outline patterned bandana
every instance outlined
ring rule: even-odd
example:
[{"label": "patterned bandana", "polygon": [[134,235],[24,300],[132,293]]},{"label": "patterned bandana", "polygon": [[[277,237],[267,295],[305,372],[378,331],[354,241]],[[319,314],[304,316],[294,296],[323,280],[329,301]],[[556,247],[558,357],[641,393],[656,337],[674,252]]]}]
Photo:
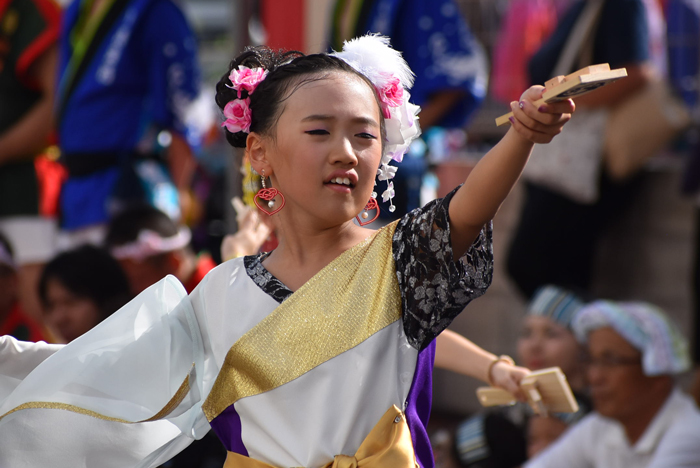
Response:
[{"label": "patterned bandana", "polygon": [[650,304],[641,302],[617,302],[600,300],[583,307],[573,320],[573,329],[579,341],[586,342],[589,333],[603,327],[611,327],[628,342],[642,353],[642,361],[643,371],[646,376],[671,375],[681,373],[689,369],[691,364],[689,355],[687,342],[679,332],[677,328],[660,309]]},{"label": "patterned bandana", "polygon": [[535,293],[528,307],[528,315],[547,317],[570,330],[572,320],[576,313],[584,306],[584,302],[576,295],[566,290],[554,285],[547,285],[538,289]]}]

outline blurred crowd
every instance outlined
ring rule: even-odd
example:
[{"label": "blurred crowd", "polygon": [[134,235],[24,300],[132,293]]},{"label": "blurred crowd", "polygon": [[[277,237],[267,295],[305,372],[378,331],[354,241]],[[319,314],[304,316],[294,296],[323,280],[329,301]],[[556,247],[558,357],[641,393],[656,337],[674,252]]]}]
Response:
[{"label": "blurred crowd", "polygon": [[[209,173],[199,157],[220,135],[213,110],[213,98],[204,94],[196,35],[175,0],[74,0],[61,7],[52,0],[0,0],[0,332],[22,340],[67,343],[81,336],[167,274],[177,276],[189,293],[218,262],[275,248],[273,226],[254,208],[255,178],[243,160],[243,185],[233,189],[238,231],[211,243],[207,223],[224,215],[223,177]],[[640,188],[642,168],[618,177],[606,170],[602,148],[590,183],[596,196],[584,201],[537,179],[526,178],[523,211],[507,256],[507,272],[529,305],[517,346],[517,363],[532,370],[558,366],[565,374],[581,409],[576,414],[537,416],[526,404],[477,414],[458,425],[448,458],[464,467],[647,467],[700,466],[700,445],[685,435],[700,432],[700,413],[676,380],[700,361],[700,257],[695,277],[687,279],[695,294],[694,329],[683,335],[662,310],[648,303],[604,301],[591,295],[592,267],[598,242],[611,222],[626,212]],[[687,156],[683,189],[693,195],[700,189],[700,151],[692,137],[700,121],[700,3],[696,0],[512,0],[503,2],[503,15],[495,42],[485,49],[456,0],[337,0],[329,23],[328,46],[338,50],[343,41],[368,31],[386,34],[417,75],[411,100],[422,107],[420,121],[425,137],[410,148],[396,179],[396,212],[381,204],[381,223],[402,215],[432,197],[430,167],[445,158],[450,149],[465,143],[458,139],[485,99],[514,102],[527,87],[593,63],[627,68],[628,78],[576,100],[577,113],[612,113],[656,83],[664,83],[688,111],[692,124],[690,133],[670,135],[664,146],[675,145]],[[221,466],[225,454],[215,440],[204,439],[166,466]],[[696,371],[694,397],[700,402],[700,372]],[[585,30],[576,46],[572,37],[575,30]],[[231,166],[241,162],[228,153]]]}]

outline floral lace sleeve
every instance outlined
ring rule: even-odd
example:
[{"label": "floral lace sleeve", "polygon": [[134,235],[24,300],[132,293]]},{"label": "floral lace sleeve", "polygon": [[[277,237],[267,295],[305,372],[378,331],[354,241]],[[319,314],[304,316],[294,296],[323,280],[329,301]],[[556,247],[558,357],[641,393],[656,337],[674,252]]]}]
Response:
[{"label": "floral lace sleeve", "polygon": [[444,330],[469,302],[483,294],[491,283],[493,272],[492,223],[486,224],[473,244],[458,262],[454,262],[450,238],[449,204],[457,188],[443,199],[439,199],[409,213],[399,221],[393,239],[393,252],[402,299],[404,329],[410,344],[419,351],[425,348],[440,332]]}]

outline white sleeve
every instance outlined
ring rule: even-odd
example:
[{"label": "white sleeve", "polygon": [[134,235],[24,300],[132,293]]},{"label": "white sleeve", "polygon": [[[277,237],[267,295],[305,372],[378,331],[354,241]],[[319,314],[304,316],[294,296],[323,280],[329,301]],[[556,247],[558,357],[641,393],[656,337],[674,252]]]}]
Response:
[{"label": "white sleeve", "polygon": [[684,413],[682,417],[666,432],[658,446],[650,463],[647,468],[700,468],[700,413],[695,407],[689,411]]},{"label": "white sleeve", "polygon": [[167,277],[149,288],[92,330],[55,352],[41,354],[41,346],[27,356],[25,370],[34,367],[22,377],[22,366],[5,363],[5,355],[12,357],[18,348],[15,342],[4,340],[1,356],[7,367],[22,379],[8,395],[0,397],[0,466],[18,468],[44,466],[59,468],[121,468],[126,467],[145,468],[159,466],[209,430],[209,425],[201,410],[203,400],[204,354],[202,335],[189,298],[181,284],[173,277]]},{"label": "white sleeve", "polygon": [[0,336],[0,401],[8,397],[11,392],[15,389],[20,382],[42,362],[47,358],[63,347],[65,345],[55,345],[42,342],[37,343],[20,341],[9,335]]},{"label": "white sleeve", "polygon": [[591,414],[569,429],[555,442],[524,465],[523,468],[594,468],[590,455],[595,449],[594,445],[595,436],[594,438],[596,422]]}]

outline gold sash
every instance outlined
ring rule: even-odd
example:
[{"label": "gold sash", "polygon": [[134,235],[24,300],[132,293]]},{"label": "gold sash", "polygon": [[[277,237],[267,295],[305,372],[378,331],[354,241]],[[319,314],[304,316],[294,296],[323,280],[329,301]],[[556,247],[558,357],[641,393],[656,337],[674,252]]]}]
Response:
[{"label": "gold sash", "polygon": [[[333,460],[321,468],[417,468],[410,432],[404,415],[396,406],[392,406],[382,417],[363,441],[354,456],[336,455]],[[276,468],[271,465],[233,452],[229,452],[223,468]]]},{"label": "gold sash", "polygon": [[401,318],[401,302],[392,251],[393,235],[397,222],[378,230],[376,234],[341,254],[238,340],[229,350],[211,391],[201,408],[210,422],[236,401],[272,390],[294,380],[303,374],[358,345],[382,329]]}]

